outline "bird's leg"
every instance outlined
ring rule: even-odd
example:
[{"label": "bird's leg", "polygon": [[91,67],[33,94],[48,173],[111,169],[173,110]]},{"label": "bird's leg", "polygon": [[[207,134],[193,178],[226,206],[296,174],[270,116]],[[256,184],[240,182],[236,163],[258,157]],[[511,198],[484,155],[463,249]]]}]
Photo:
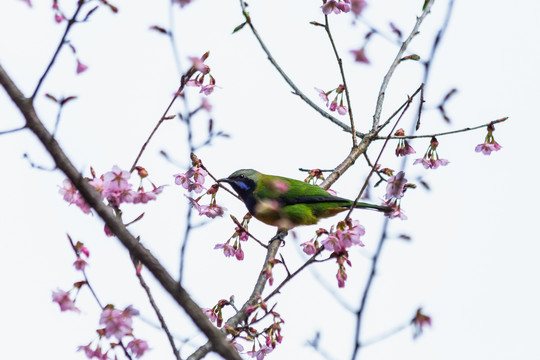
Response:
[{"label": "bird's leg", "polygon": [[284,238],[288,235],[288,231],[283,229],[281,231],[279,228],[275,236],[271,238],[272,239],[268,242],[270,243],[275,240],[279,240],[284,243],[285,243]]}]

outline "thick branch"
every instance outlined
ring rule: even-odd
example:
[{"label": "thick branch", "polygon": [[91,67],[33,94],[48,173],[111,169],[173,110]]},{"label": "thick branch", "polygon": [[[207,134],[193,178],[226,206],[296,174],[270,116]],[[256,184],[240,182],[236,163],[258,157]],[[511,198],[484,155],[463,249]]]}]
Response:
[{"label": "thick branch", "polygon": [[55,162],[57,167],[67,176],[83,197],[132,255],[144,264],[165,289],[186,312],[200,330],[206,335],[213,345],[213,349],[226,359],[242,360],[240,356],[226,338],[209,320],[198,305],[194,302],[184,288],[179,285],[152,254],[140,244],[137,240],[126,228],[123,224],[103,202],[96,190],[85,180],[74,166],[55,140],[42,123],[35,112],[31,98],[26,98],[15,85],[0,64],[0,83],[24,116],[28,127],[39,139]]}]

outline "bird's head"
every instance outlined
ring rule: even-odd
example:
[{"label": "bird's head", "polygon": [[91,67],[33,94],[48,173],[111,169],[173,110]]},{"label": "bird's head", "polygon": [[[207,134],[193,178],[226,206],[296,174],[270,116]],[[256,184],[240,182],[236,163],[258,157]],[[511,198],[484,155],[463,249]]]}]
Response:
[{"label": "bird's head", "polygon": [[218,182],[224,182],[229,183],[232,187],[244,201],[251,195],[256,188],[261,174],[253,169],[242,169],[234,172],[229,176],[227,178],[219,179]]}]

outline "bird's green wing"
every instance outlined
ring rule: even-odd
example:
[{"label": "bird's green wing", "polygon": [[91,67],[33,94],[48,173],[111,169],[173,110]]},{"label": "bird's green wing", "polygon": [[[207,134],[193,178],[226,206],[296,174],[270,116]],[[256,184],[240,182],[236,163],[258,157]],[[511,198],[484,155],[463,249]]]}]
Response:
[{"label": "bird's green wing", "polygon": [[352,203],[350,200],[330,195],[325,190],[318,186],[301,181],[277,176],[267,176],[262,177],[257,190],[257,195],[262,199],[274,199],[279,201],[283,206],[299,204],[309,204],[331,202],[343,203],[343,207]]}]

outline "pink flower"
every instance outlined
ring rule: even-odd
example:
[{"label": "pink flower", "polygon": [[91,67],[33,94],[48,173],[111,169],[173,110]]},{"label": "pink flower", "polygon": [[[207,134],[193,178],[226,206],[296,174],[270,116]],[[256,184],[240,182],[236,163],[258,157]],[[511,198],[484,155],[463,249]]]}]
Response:
[{"label": "pink flower", "polygon": [[491,152],[500,150],[503,147],[493,140],[492,144],[488,142],[487,141],[483,143],[476,146],[475,149],[476,152],[481,152],[485,155],[489,155],[492,153]]},{"label": "pink flower", "polygon": [[137,358],[141,357],[149,348],[149,347],[146,341],[141,339],[134,339],[128,343],[127,347],[131,352]]},{"label": "pink flower", "polygon": [[204,184],[205,180],[205,178],[208,174],[208,172],[202,168],[200,167],[195,167],[188,170],[188,174],[192,177],[193,177],[193,181],[198,184]]},{"label": "pink flower", "polygon": [[214,248],[215,249],[223,249],[224,253],[224,254],[226,257],[230,257],[235,256],[236,251],[233,246],[232,246],[227,242],[228,243],[220,244],[216,244]]},{"label": "pink flower", "polygon": [[324,90],[319,89],[315,87],[315,90],[318,92],[321,99],[326,102],[326,106],[328,107],[329,101],[327,94]]},{"label": "pink flower", "polygon": [[103,174],[101,177],[90,180],[89,183],[102,197],[103,199],[103,192],[105,188],[106,185],[103,178]]},{"label": "pink flower", "polygon": [[[330,91],[326,92],[322,90],[315,87],[315,89],[319,94],[321,98],[326,104],[330,111],[335,111],[337,110],[340,115],[345,115],[348,111],[347,107],[343,105],[343,96],[345,88],[343,85],[339,85],[338,87]],[[330,103],[329,95],[335,91],[335,97]],[[337,104],[339,100],[339,105]]]},{"label": "pink flower", "polygon": [[343,248],[347,249],[353,245],[358,245],[362,247],[364,246],[363,242],[360,239],[360,237],[365,235],[365,228],[360,224],[358,220],[352,220],[348,226],[347,224],[344,230],[338,229],[336,233],[340,241]]},{"label": "pink flower", "polygon": [[392,198],[398,199],[403,197],[404,193],[404,187],[407,181],[407,180],[404,176],[404,172],[400,171],[399,173],[389,178],[387,184],[385,198],[388,200]]},{"label": "pink flower", "polygon": [[120,340],[125,336],[131,334],[132,330],[132,316],[137,314],[137,311],[130,307],[123,310],[124,311],[107,306],[103,311],[100,318],[99,324],[105,325],[105,337],[109,338],[113,336]]},{"label": "pink flower", "polygon": [[187,5],[191,3],[193,1],[191,0],[173,0],[173,3],[175,3],[179,4],[181,8],[182,8]]},{"label": "pink flower", "polygon": [[345,281],[347,280],[346,268],[345,270],[345,264],[349,264],[349,268],[351,266],[351,262],[348,258],[348,254],[345,250],[344,252],[340,253],[336,260],[338,264],[338,271],[336,275],[336,279],[338,280],[338,287],[342,289],[345,285]]},{"label": "pink flower", "polygon": [[437,152],[438,142],[435,137],[432,137],[430,144],[423,158],[416,159],[413,164],[421,164],[427,169],[436,169],[440,166],[445,166],[450,163],[447,159],[440,159]]},{"label": "pink flower", "polygon": [[204,215],[210,218],[215,218],[219,216],[223,216],[224,212],[224,208],[223,208],[215,203],[213,203],[209,205],[200,205],[198,211],[200,216]]},{"label": "pink flower", "polygon": [[239,229],[239,240],[242,241],[247,241],[249,238],[249,234],[245,231],[243,229]]},{"label": "pink flower", "polygon": [[86,356],[88,359],[92,359],[94,356],[95,351],[91,348],[91,342],[90,344],[83,346],[78,346],[77,351],[84,351]]},{"label": "pink flower", "polygon": [[129,184],[130,174],[128,171],[122,170],[116,165],[114,165],[112,170],[108,172],[103,175],[104,181],[109,184],[108,188],[115,190],[123,190],[127,188]]},{"label": "pink flower", "polygon": [[83,212],[87,214],[91,212],[91,208],[70,181],[71,180],[67,179],[63,181],[63,186],[59,189],[59,193],[63,196],[64,200],[70,204],[74,204],[78,206]]},{"label": "pink flower", "polygon": [[[66,19],[64,15],[60,13],[56,13],[54,16],[55,20],[56,23],[60,23]],[[79,70],[77,70],[77,73],[79,73],[87,69],[85,67],[85,69],[79,72]],[[86,65],[80,64],[84,66]],[[79,69],[79,64],[78,67]]]},{"label": "pink flower", "polygon": [[199,58],[195,57],[189,57],[189,59],[192,63],[192,65],[195,69],[203,74],[207,74],[210,72],[210,68],[208,65],[204,64],[205,59],[206,61],[207,55],[206,58],[203,54],[203,57]]},{"label": "pink flower", "polygon": [[266,355],[272,352],[273,348],[266,345],[262,345],[258,351],[252,350],[253,351],[248,351],[246,354],[253,358],[255,358],[258,360],[263,360]]},{"label": "pink flower", "polygon": [[208,84],[201,87],[200,93],[202,93],[207,96],[211,94],[214,90],[216,86],[215,84]]},{"label": "pink flower", "polygon": [[78,192],[69,179],[65,179],[63,182],[63,186],[59,188],[59,192],[63,197],[65,201],[71,204],[75,202],[76,195],[78,195]]},{"label": "pink flower", "polygon": [[202,308],[203,313],[208,317],[211,322],[216,322],[218,317],[217,316],[213,309],[206,308]]},{"label": "pink flower", "polygon": [[501,145],[496,142],[493,136],[493,132],[495,129],[493,124],[489,124],[487,127],[487,131],[488,131],[487,135],[486,135],[484,143],[477,145],[475,149],[476,152],[481,152],[485,155],[489,155],[494,151],[499,151],[502,147]]},{"label": "pink flower", "polygon": [[188,189],[189,185],[191,182],[189,178],[190,178],[189,171],[186,173],[181,173],[174,175],[173,175],[175,179],[175,184],[183,186],[186,189]]},{"label": "pink flower", "polygon": [[32,5],[31,0],[21,0],[24,2],[30,7],[32,7]]},{"label": "pink flower", "polygon": [[239,246],[235,253],[235,256],[238,261],[242,261],[244,258],[244,253],[240,246]]},{"label": "pink flower", "polygon": [[[186,189],[191,192],[200,193],[207,189],[202,185],[205,181],[205,176],[208,175],[206,171],[200,167],[190,168],[184,175],[182,173],[174,175],[175,179],[175,183],[182,186]],[[193,176],[193,182],[191,179]]]},{"label": "pink flower", "polygon": [[344,267],[340,267],[338,270],[338,272],[336,274],[336,278],[338,282],[338,287],[341,288],[345,287],[345,282],[347,279],[347,275]]},{"label": "pink flower", "polygon": [[73,264],[76,269],[77,270],[81,271],[85,269],[85,268],[88,264],[85,260],[80,257],[77,257],[77,258]]},{"label": "pink flower", "polygon": [[145,192],[144,189],[139,189],[139,191],[134,194],[133,201],[134,204],[141,203],[145,204],[152,200],[156,200],[156,194],[153,192]]},{"label": "pink flower", "polygon": [[350,5],[351,5],[351,9],[354,15],[357,17],[361,14],[367,5],[366,1],[364,0],[351,0]]},{"label": "pink flower", "polygon": [[[407,155],[416,153],[414,149],[411,147],[406,139],[400,139],[399,138],[397,147],[395,151],[396,156],[405,156]],[[403,129],[398,129],[394,135],[399,136],[405,136],[405,133]]]},{"label": "pink flower", "polygon": [[196,87],[200,87],[201,85],[201,84],[198,80],[194,79],[191,79],[186,82],[186,86]]},{"label": "pink flower", "polygon": [[322,245],[326,248],[325,249],[330,251],[337,252],[341,251],[343,248],[341,242],[339,238],[336,234],[332,233],[328,235],[326,239],[322,241]]},{"label": "pink flower", "polygon": [[370,62],[366,55],[365,54],[365,49],[363,46],[361,49],[357,50],[351,50],[350,53],[354,55],[354,58],[355,62],[363,63],[366,64],[370,64]]},{"label": "pink flower", "polygon": [[337,98],[333,100],[330,105],[329,108],[330,111],[335,111],[337,108]]},{"label": "pink flower", "polygon": [[385,216],[388,216],[390,219],[395,218],[399,218],[402,220],[406,220],[407,216],[402,212],[399,201],[400,200],[395,199],[391,200],[383,201],[383,206],[388,206],[392,208],[392,211],[385,213]]},{"label": "pink flower", "polygon": [[79,250],[82,253],[88,258],[90,255],[88,248],[85,246],[81,246]]},{"label": "pink flower", "polygon": [[59,304],[61,312],[62,311],[73,311],[80,312],[80,311],[75,305],[73,300],[69,297],[69,293],[58,289],[58,290],[52,292],[52,298],[53,302]]},{"label": "pink flower", "polygon": [[343,221],[338,223],[336,231],[328,234],[326,239],[322,241],[322,245],[324,245],[325,249],[336,253],[340,253],[346,251],[350,247],[354,245],[364,246],[363,242],[360,240],[361,236],[365,235],[365,228],[360,224],[358,220],[354,220],[347,223]]},{"label": "pink flower", "polygon": [[343,2],[340,0],[329,0],[321,6],[322,10],[325,15],[330,15],[333,11],[336,15],[342,12],[346,13],[350,11],[350,5],[347,3],[351,1],[350,0],[346,0]]},{"label": "pink flower", "polygon": [[77,65],[76,72],[77,74],[81,74],[82,73],[88,69],[88,66],[84,64],[78,59],[77,60]]},{"label": "pink flower", "polygon": [[303,248],[303,250],[307,255],[311,255],[315,254],[318,249],[318,248],[314,242],[315,241],[311,240],[300,244]]}]

